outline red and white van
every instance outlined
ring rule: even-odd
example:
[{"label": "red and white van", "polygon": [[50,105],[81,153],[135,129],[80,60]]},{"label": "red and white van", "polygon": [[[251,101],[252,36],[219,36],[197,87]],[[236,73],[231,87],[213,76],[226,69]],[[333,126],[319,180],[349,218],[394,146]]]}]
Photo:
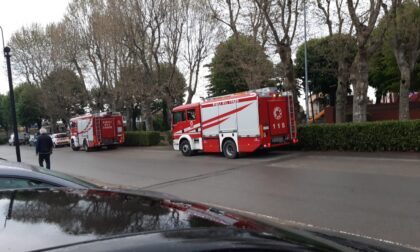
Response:
[{"label": "red and white van", "polygon": [[239,153],[249,153],[261,149],[269,149],[274,147],[297,143],[297,133],[293,97],[290,92],[279,92],[275,87],[238,93],[209,99],[203,102],[178,106],[173,109],[173,123],[172,127],[173,149],[181,151],[183,155],[188,156],[197,151],[210,152],[223,152],[227,158],[236,158]]},{"label": "red and white van", "polygon": [[112,148],[124,143],[124,135],[123,118],[120,113],[105,112],[101,113],[93,114],[88,114],[70,119],[71,127],[71,146],[73,150],[78,150],[82,148],[87,151],[96,147],[107,146],[108,148]]}]

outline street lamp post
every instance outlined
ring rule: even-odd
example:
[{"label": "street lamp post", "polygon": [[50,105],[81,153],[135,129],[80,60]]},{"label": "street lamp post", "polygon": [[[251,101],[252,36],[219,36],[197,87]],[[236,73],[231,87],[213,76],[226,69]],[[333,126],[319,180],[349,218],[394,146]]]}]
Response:
[{"label": "street lamp post", "polygon": [[11,51],[10,47],[5,47],[4,42],[3,30],[1,26],[0,25],[1,35],[2,33],[3,49],[4,55],[6,59],[7,69],[8,78],[9,84],[9,92],[11,107],[12,120],[14,135],[14,142],[16,150],[16,154],[17,162],[21,162],[20,150],[18,133],[16,112],[14,95],[12,77],[10,58],[11,56],[10,51]]},{"label": "street lamp post", "polygon": [[307,31],[306,12],[306,0],[304,0],[304,59],[305,77],[305,91],[306,109],[306,115],[307,123],[309,123],[309,103],[308,98],[309,100],[308,93],[308,88],[309,90],[308,83],[308,75],[307,56]]}]

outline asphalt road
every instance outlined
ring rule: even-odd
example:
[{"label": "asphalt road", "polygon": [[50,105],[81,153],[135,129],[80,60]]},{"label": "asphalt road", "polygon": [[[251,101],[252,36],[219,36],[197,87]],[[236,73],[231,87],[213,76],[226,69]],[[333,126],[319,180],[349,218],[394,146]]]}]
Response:
[{"label": "asphalt road", "polygon": [[[110,184],[141,188],[173,194],[186,199],[214,204],[241,210],[245,213],[265,217],[281,223],[315,226],[392,241],[420,248],[420,155],[412,153],[407,154],[377,153],[349,153],[277,152],[263,156],[253,155],[230,161],[219,155],[199,155],[192,157],[185,157],[167,147],[154,147],[152,148],[121,148],[109,151],[105,150],[87,153],[83,152],[74,152],[67,148],[56,149],[52,157],[52,169]],[[33,148],[22,146],[22,161],[36,165],[37,161]],[[15,161],[14,148],[7,146],[0,146],[0,157]]]}]

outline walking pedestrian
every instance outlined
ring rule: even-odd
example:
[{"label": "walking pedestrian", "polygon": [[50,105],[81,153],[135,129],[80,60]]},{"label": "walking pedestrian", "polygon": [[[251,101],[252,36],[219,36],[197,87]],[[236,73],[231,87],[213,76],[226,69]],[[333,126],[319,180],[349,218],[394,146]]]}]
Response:
[{"label": "walking pedestrian", "polygon": [[44,168],[43,163],[45,161],[47,170],[48,169],[50,169],[50,156],[52,153],[53,146],[53,142],[50,136],[48,134],[47,136],[47,131],[45,128],[41,128],[39,132],[40,132],[40,136],[37,138],[36,149],[36,154],[38,155],[39,165]]}]

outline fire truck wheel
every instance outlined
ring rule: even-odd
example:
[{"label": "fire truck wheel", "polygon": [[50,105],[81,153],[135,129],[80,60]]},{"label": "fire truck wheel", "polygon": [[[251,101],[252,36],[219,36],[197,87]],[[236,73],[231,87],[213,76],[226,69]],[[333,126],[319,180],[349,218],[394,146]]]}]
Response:
[{"label": "fire truck wheel", "polygon": [[237,150],[236,145],[233,140],[226,140],[223,145],[223,152],[225,157],[229,159],[233,159],[237,158],[238,154]]},{"label": "fire truck wheel", "polygon": [[192,154],[191,146],[190,145],[188,140],[182,140],[180,145],[180,149],[183,155],[186,156],[191,156]]}]

